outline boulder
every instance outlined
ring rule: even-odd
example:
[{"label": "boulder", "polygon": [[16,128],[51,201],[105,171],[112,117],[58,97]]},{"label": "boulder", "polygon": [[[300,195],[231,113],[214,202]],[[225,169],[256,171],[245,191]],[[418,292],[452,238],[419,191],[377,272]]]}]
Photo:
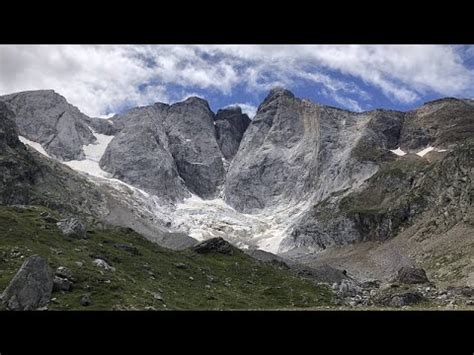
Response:
[{"label": "boulder", "polygon": [[339,286],[338,292],[340,296],[345,297],[352,297],[356,296],[360,291],[360,288],[352,282],[348,280],[342,280]]},{"label": "boulder", "polygon": [[201,254],[214,253],[218,253],[228,255],[233,255],[233,249],[232,245],[223,239],[224,238],[213,238],[200,243],[191,249],[196,252]]},{"label": "boulder", "polygon": [[94,265],[100,268],[107,270],[115,271],[115,268],[110,266],[105,260],[101,259],[95,259],[93,262]]},{"label": "boulder", "polygon": [[429,281],[424,270],[425,269],[405,266],[398,270],[396,281],[404,284],[418,284],[429,283]]},{"label": "boulder", "polygon": [[92,304],[91,294],[86,294],[82,296],[80,300],[80,304],[83,306],[88,306]]},{"label": "boulder", "polygon": [[72,290],[73,284],[71,281],[66,278],[55,276],[53,280],[53,291],[57,292],[58,291],[63,291],[68,292]]},{"label": "boulder", "polygon": [[63,235],[80,239],[87,239],[87,233],[86,228],[84,225],[79,219],[72,217],[73,218],[68,218],[60,220],[57,224],[59,229]]},{"label": "boulder", "polygon": [[53,288],[52,272],[46,260],[42,256],[34,255],[27,258],[2,295],[2,301],[9,310],[34,310],[47,305],[50,299]]},{"label": "boulder", "polygon": [[73,280],[73,276],[72,272],[69,268],[62,266],[61,266],[56,269],[55,274],[56,276],[64,278],[71,280]]}]

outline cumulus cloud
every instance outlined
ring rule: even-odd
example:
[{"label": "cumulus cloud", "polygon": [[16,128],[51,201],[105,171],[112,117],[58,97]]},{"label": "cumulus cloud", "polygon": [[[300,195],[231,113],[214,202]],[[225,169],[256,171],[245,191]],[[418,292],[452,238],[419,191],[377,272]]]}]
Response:
[{"label": "cumulus cloud", "polygon": [[293,89],[310,82],[321,87],[320,92],[346,108],[359,111],[369,106],[374,90],[395,103],[407,104],[415,102],[427,94],[473,97],[474,71],[465,64],[465,58],[474,56],[473,47],[459,46],[366,46],[300,45],[296,46],[268,45],[223,45],[97,46],[32,46],[28,45],[14,46],[0,46],[0,95],[25,90],[54,89],[87,114],[94,116],[104,116],[128,106],[149,104],[153,102],[173,102],[181,99],[190,93],[205,92],[206,100],[215,93],[229,97],[230,103],[237,86],[249,95],[248,99],[239,97],[233,100],[245,100],[242,109],[252,115],[255,110],[255,105],[250,98],[275,86],[283,86]]}]

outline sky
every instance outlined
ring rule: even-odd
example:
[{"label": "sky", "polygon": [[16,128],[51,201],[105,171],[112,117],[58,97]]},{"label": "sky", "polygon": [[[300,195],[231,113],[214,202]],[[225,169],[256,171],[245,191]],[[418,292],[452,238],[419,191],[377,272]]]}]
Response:
[{"label": "sky", "polygon": [[238,105],[252,117],[270,89],[279,86],[292,91],[296,96],[320,103],[355,111],[363,111],[378,108],[409,110],[431,100],[448,96],[453,97],[474,98],[474,46],[429,45],[58,45],[0,45],[0,95],[27,90],[53,89],[89,116],[107,117],[133,107],[147,105],[157,102],[174,103],[196,95],[207,100],[214,112],[223,107]]}]

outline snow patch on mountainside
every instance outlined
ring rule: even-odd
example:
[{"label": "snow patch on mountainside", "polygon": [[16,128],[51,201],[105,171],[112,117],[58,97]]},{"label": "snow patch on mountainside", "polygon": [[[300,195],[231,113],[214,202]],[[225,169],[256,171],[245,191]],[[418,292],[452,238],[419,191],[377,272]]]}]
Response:
[{"label": "snow patch on mountainside", "polygon": [[406,155],[406,152],[405,152],[398,147],[398,148],[394,150],[389,150],[393,153],[399,156],[403,156]]},{"label": "snow patch on mountainside", "polygon": [[416,153],[418,156],[422,157],[428,153],[432,151],[440,152],[444,152],[448,150],[444,149],[440,149],[429,146],[429,147],[426,148]]},{"label": "snow patch on mountainside", "polygon": [[106,149],[108,145],[114,137],[114,136],[105,135],[97,133],[91,129],[93,133],[96,138],[95,142],[88,145],[83,145],[83,150],[86,158],[83,160],[75,160],[64,162],[64,164],[70,167],[75,170],[95,176],[107,178],[110,177],[110,174],[100,168],[99,162]]}]

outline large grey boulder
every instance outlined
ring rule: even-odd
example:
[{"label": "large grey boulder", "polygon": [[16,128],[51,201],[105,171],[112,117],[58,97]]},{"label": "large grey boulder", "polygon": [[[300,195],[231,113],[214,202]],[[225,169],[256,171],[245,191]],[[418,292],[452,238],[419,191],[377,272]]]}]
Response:
[{"label": "large grey boulder", "polygon": [[53,283],[53,291],[56,292],[60,291],[69,292],[72,290],[73,284],[69,279],[57,276],[54,276]]},{"label": "large grey boulder", "polygon": [[405,284],[419,284],[428,283],[429,281],[425,272],[423,268],[410,267],[406,266],[399,269],[396,277],[396,281]]},{"label": "large grey boulder", "polygon": [[84,154],[82,146],[95,142],[96,139],[86,122],[87,116],[80,112],[78,108],[68,103],[64,97],[51,90],[39,90],[37,91],[28,91],[2,96],[0,96],[0,101],[6,102],[14,112],[19,134],[35,142],[40,143],[47,153],[61,160],[79,160],[84,158]]},{"label": "large grey boulder", "polygon": [[34,310],[47,305],[50,300],[53,287],[53,283],[52,272],[46,260],[40,256],[36,255],[27,258],[2,295],[2,301],[9,310]]},{"label": "large grey boulder", "polygon": [[240,107],[236,106],[218,110],[218,111],[215,117],[216,137],[219,146],[224,157],[228,160],[232,160],[237,152],[244,133],[251,121],[247,115],[243,114]]},{"label": "large grey boulder", "polygon": [[112,139],[100,161],[101,168],[111,173],[116,178],[150,192],[164,199],[175,200],[181,199],[189,194],[183,182],[178,175],[177,167],[169,150],[169,143],[163,125],[163,114],[158,105],[153,105],[148,107],[136,108],[122,115],[115,116],[113,120],[115,126],[123,127],[120,132]]},{"label": "large grey boulder", "polygon": [[195,97],[191,97],[183,102],[177,103],[171,106],[168,110],[164,124],[168,138],[170,151],[176,164],[178,172],[181,177],[190,191],[203,198],[211,198],[215,197],[218,191],[218,187],[223,183],[225,172],[222,159],[223,157],[215,137],[214,116],[208,104],[205,100]]}]

